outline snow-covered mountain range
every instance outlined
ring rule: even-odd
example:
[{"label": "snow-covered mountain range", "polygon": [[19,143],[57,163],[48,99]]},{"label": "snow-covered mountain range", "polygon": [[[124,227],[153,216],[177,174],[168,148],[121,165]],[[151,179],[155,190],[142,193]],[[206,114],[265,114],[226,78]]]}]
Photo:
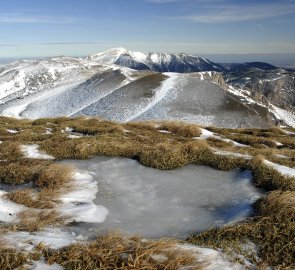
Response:
[{"label": "snow-covered mountain range", "polygon": [[121,48],[110,50],[83,58],[65,57],[57,57],[45,60],[27,60],[10,63],[0,68],[0,115],[29,118],[35,118],[66,115],[71,116],[85,115],[98,116],[117,121],[147,120],[154,119],[178,119],[195,122],[205,125],[211,125],[231,127],[241,127],[252,126],[261,127],[277,123],[295,126],[295,116],[292,112],[295,104],[295,87],[294,72],[288,72],[265,63],[223,64],[216,64],[206,59],[184,54],[141,53],[128,51]]},{"label": "snow-covered mountain range", "polygon": [[137,52],[129,51],[123,48],[114,48],[101,53],[95,54],[87,57],[87,59],[107,64],[114,64],[138,70],[151,70],[159,72],[176,72],[180,73],[189,72],[212,71],[223,71],[223,67],[218,64],[212,62],[207,59],[186,54],[176,54],[154,53],[149,53]]}]

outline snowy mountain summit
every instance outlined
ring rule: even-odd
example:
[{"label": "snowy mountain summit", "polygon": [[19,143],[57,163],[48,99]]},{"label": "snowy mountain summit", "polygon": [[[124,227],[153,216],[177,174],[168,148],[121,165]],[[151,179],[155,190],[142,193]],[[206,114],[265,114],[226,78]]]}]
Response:
[{"label": "snowy mountain summit", "polygon": [[147,53],[130,51],[123,48],[114,48],[104,52],[95,54],[88,57],[87,59],[105,64],[114,64],[125,67],[138,70],[150,70],[160,72],[172,72],[187,73],[192,72],[211,71],[215,71],[220,72],[224,70],[222,66],[203,58],[181,53],[181,54],[152,53]]}]

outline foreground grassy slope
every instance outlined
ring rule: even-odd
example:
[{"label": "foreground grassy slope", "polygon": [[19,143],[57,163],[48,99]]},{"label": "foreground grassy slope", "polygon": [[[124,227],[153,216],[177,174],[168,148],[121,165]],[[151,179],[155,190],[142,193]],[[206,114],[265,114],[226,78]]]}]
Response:
[{"label": "foreground grassy slope", "polygon": [[[26,158],[21,150],[21,145],[38,144],[43,151],[59,160],[64,159],[87,159],[94,155],[119,156],[135,159],[146,166],[164,170],[181,167],[189,163],[209,166],[221,170],[228,170],[236,168],[252,169],[255,185],[270,192],[255,204],[256,216],[238,224],[216,228],[192,236],[186,241],[201,246],[221,249],[235,260],[242,261],[242,257],[262,268],[269,265],[282,269],[291,269],[294,265],[295,227],[294,222],[295,204],[294,200],[295,190],[295,179],[287,175],[283,175],[265,163],[265,159],[286,166],[295,167],[295,135],[292,129],[285,130],[277,128],[263,129],[227,129],[207,127],[207,133],[199,126],[178,122],[143,122],[120,124],[95,118],[51,118],[31,121],[0,117],[0,182],[11,184],[33,183],[33,187],[12,191],[6,195],[9,200],[26,206],[30,209],[19,213],[19,222],[12,224],[2,224],[0,234],[10,230],[22,230],[34,232],[47,226],[63,224],[67,218],[59,216],[57,210],[59,202],[58,198],[61,193],[72,188],[71,181],[72,169],[46,160],[34,160]],[[25,255],[6,248],[4,244],[0,246],[2,255],[0,261],[0,269],[9,269],[23,264],[27,258],[43,255],[50,262],[58,262],[68,269],[176,269],[181,265],[189,265],[190,261],[186,254],[181,257],[172,254],[175,261],[167,262],[160,266],[148,259],[152,251],[148,244],[139,244],[138,240],[133,239],[134,248],[129,250],[126,237],[109,235],[86,245],[78,244],[59,250],[54,250],[41,246],[35,251]],[[121,249],[130,256],[122,262],[113,243],[120,242]],[[164,242],[160,241],[153,242],[157,250]],[[104,250],[108,255],[97,256]],[[255,244],[256,250],[246,248]],[[200,264],[198,269],[203,269]],[[206,136],[209,131],[213,132]]]}]

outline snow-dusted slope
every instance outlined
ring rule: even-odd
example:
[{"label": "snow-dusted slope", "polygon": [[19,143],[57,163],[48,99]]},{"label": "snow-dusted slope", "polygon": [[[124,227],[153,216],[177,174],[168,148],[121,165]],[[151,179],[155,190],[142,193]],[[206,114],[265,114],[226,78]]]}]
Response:
[{"label": "snow-dusted slope", "polygon": [[252,109],[244,105],[231,94],[226,92],[219,86],[207,80],[203,79],[203,74],[197,73],[184,74],[176,73],[169,73],[159,74],[155,73],[133,82],[113,92],[82,110],[74,116],[83,115],[98,115],[107,119],[123,122],[135,120],[168,119],[168,120],[179,119],[190,122],[194,122],[205,125],[211,125],[233,127],[239,127],[254,126],[258,127],[267,125],[267,121]]},{"label": "snow-dusted slope", "polygon": [[49,116],[70,115],[78,112],[83,108],[87,106],[113,91],[134,80],[133,75],[137,77],[142,75],[133,70],[112,65],[100,65],[91,61],[77,58],[59,57],[46,60],[36,61],[21,61],[10,64],[0,69],[0,105],[0,111],[2,115],[6,116],[36,118],[44,116]]},{"label": "snow-dusted slope", "polygon": [[[106,52],[85,58],[59,57],[43,60],[18,61],[4,66],[0,68],[0,115],[35,119],[40,117],[73,116],[83,115],[98,116],[117,121],[123,121],[161,119],[175,119],[195,122],[200,124],[230,127],[244,127],[249,126],[264,127],[271,121],[275,124],[275,119],[282,118],[282,122],[291,123],[289,115],[277,112],[273,107],[269,107],[236,88],[228,87],[232,82],[223,80],[223,73],[209,71],[205,72],[177,73],[167,72],[161,73],[151,70],[137,70],[115,65],[119,63],[141,65],[141,69],[172,68],[171,63],[177,63],[178,70],[189,64],[200,67],[205,64],[212,67],[213,63],[205,59],[187,55],[149,54],[131,52],[124,49],[114,49]],[[288,121],[284,121],[284,115],[288,116]]]},{"label": "snow-dusted slope", "polygon": [[151,70],[161,72],[172,72],[185,73],[189,72],[210,71],[222,71],[223,69],[221,66],[208,60],[207,59],[186,54],[176,54],[154,53],[146,53],[129,51],[123,48],[114,48],[101,53],[95,54],[88,57],[87,59],[100,63],[109,64],[116,64],[122,66],[127,67],[138,70]]}]

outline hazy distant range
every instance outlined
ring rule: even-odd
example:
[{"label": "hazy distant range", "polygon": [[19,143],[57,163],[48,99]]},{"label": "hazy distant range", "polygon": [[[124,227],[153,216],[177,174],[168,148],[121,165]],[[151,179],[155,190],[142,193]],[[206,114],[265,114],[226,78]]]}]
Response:
[{"label": "hazy distant range", "polygon": [[[204,54],[194,53],[192,54],[200,57],[204,57],[214,62],[221,63],[231,63],[254,62],[266,62],[273,65],[280,67],[291,68],[295,69],[295,54],[278,54],[280,53],[274,54]],[[35,58],[29,57],[16,58],[12,57],[0,57],[0,66],[8,63],[13,61],[27,59],[33,59]],[[35,59],[39,59],[43,57],[37,57]],[[42,58],[48,58],[47,56]],[[80,56],[83,57],[85,56]]]}]

